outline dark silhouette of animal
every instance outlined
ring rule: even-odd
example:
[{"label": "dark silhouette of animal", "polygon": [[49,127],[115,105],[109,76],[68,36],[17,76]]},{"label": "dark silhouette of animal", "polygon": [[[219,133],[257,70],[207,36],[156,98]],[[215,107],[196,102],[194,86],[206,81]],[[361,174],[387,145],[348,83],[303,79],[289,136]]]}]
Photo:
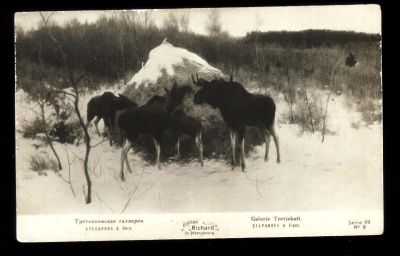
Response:
[{"label": "dark silhouette of animal", "polygon": [[182,136],[186,135],[191,137],[194,141],[199,152],[199,158],[202,168],[204,164],[203,159],[203,148],[202,137],[203,127],[200,120],[186,114],[182,108],[179,106],[171,112],[172,121],[169,128],[172,132],[177,141],[176,146],[178,160],[180,157],[180,140]]},{"label": "dark silhouette of animal", "polygon": [[128,171],[132,172],[128,161],[127,160],[127,154],[133,145],[133,141],[141,134],[150,135],[153,139],[156,150],[156,164],[159,170],[161,169],[160,158],[161,151],[160,146],[162,143],[165,131],[170,128],[173,121],[173,119],[169,112],[182,103],[183,99],[188,91],[189,86],[182,86],[178,88],[176,82],[170,91],[166,89],[167,95],[164,100],[161,96],[154,96],[145,104],[137,108],[130,108],[125,111],[120,113],[117,119],[118,126],[125,140],[121,152],[121,160],[120,177],[123,182],[124,180],[124,174],[123,170],[124,166],[124,161],[126,162]]},{"label": "dark silhouette of animal", "polygon": [[232,158],[232,170],[236,165],[235,153],[236,143],[236,137],[241,142],[241,149],[240,162],[243,172],[245,169],[244,146],[244,137],[246,125],[255,126],[259,128],[264,135],[266,144],[265,161],[268,161],[268,155],[271,134],[276,145],[277,155],[277,162],[280,162],[279,141],[275,131],[274,124],[276,107],[274,102],[271,97],[264,95],[255,95],[247,92],[243,86],[237,82],[233,82],[232,75],[229,82],[219,79],[215,79],[211,81],[207,81],[203,79],[199,79],[197,75],[197,82],[192,75],[192,80],[194,84],[200,87],[200,90],[194,95],[194,104],[207,104],[214,108],[219,109],[224,120],[229,130],[231,142]]},{"label": "dark silhouette of animal", "polygon": [[[172,110],[167,110],[171,117],[170,123],[168,128],[173,134],[176,137],[177,141],[176,147],[178,160],[180,157],[180,141],[181,137],[185,135],[190,136],[194,140],[197,147],[199,151],[199,156],[201,167],[204,165],[203,156],[203,152],[202,133],[203,127],[200,121],[193,117],[186,114],[183,109],[181,104]],[[155,103],[160,104],[164,104],[167,100],[166,96],[162,96],[156,95],[151,98],[146,104],[153,104]],[[182,87],[184,88],[180,91],[185,94],[193,90],[189,87]],[[166,88],[166,90],[168,96],[169,92]]]},{"label": "dark silhouette of animal", "polygon": [[346,65],[350,67],[354,67],[357,63],[357,61],[355,57],[352,53],[348,53],[350,54],[346,57],[346,62],[345,60]]},{"label": "dark silhouette of animal", "polygon": [[[193,117],[186,114],[182,108],[181,104],[174,109],[172,110],[170,109],[166,111],[171,115],[170,123],[168,128],[173,134],[176,137],[177,141],[176,147],[178,160],[180,157],[180,141],[181,137],[185,135],[190,136],[194,140],[199,152],[199,156],[201,167],[204,165],[203,156],[203,150],[202,135],[203,127],[200,121]],[[162,96],[156,95],[151,98],[146,104],[153,104],[155,103],[160,104],[164,104],[167,100],[167,96]],[[189,87],[184,87],[180,92],[185,94],[193,90]],[[169,90],[166,88],[167,95],[169,94]]]},{"label": "dark silhouette of animal", "polygon": [[117,98],[112,92],[106,92],[101,95],[93,97],[88,103],[87,108],[87,127],[95,117],[94,123],[96,128],[97,133],[100,134],[98,127],[98,123],[102,118],[107,129],[108,137],[112,147],[112,138],[111,133],[114,128],[114,123],[116,112],[124,109],[137,107],[136,103],[130,100],[125,96],[119,93]]}]

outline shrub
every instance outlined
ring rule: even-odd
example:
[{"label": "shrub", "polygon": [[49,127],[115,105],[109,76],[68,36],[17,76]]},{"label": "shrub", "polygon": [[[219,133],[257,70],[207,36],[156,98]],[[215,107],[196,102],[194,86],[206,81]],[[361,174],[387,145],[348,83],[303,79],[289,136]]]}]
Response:
[{"label": "shrub", "polygon": [[357,106],[357,110],[361,112],[363,121],[367,124],[372,124],[376,122],[380,123],[382,120],[382,115],[381,104],[379,101],[368,98],[363,98],[365,99],[360,100],[358,105]]},{"label": "shrub", "polygon": [[376,123],[381,123],[382,119],[382,101],[368,97],[361,98],[352,96],[348,94],[345,99],[345,106],[352,111],[356,111],[360,113],[360,118],[358,118],[354,121],[351,124],[353,128],[358,128],[362,125],[368,125]]},{"label": "shrub", "polygon": [[323,103],[320,96],[316,90],[311,88],[301,88],[298,94],[297,100],[295,104],[294,111],[294,123],[297,123],[299,125],[301,133],[307,132],[311,132],[313,133],[317,131],[322,132],[322,125],[324,112],[324,108]]},{"label": "shrub", "polygon": [[47,175],[42,171],[49,170],[53,170],[54,172],[58,172],[58,165],[56,161],[52,159],[50,159],[47,155],[46,157],[42,155],[36,154],[34,155],[32,155],[30,161],[30,167],[33,171],[38,172],[39,175]]},{"label": "shrub", "polygon": [[43,130],[43,124],[41,119],[37,117],[36,118],[32,120],[34,121],[24,123],[22,126],[22,133],[24,138],[31,138],[31,139],[35,138],[36,134],[45,132]]},{"label": "shrub", "polygon": [[83,134],[82,129],[78,121],[79,120],[75,120],[68,122],[66,120],[62,120],[60,121],[59,121],[54,124],[52,129],[49,134],[53,137],[59,142],[63,144],[66,143],[70,144],[75,143],[73,142],[79,143],[83,137]]}]

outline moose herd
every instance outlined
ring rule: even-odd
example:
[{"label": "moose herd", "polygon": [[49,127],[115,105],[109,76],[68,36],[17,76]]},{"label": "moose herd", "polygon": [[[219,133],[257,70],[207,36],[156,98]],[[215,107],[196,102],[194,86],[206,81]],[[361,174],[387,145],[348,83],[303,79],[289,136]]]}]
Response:
[{"label": "moose herd", "polygon": [[[201,166],[203,166],[203,150],[202,135],[203,127],[200,120],[185,113],[182,106],[185,96],[194,90],[188,85],[183,85],[178,87],[176,81],[170,91],[165,87],[166,96],[156,95],[149,99],[144,105],[140,106],[120,93],[117,97],[111,91],[92,98],[87,105],[87,126],[94,119],[96,130],[99,134],[97,124],[102,118],[107,130],[108,138],[112,146],[111,130],[118,129],[124,141],[121,152],[120,165],[120,178],[124,182],[124,163],[126,163],[127,171],[132,172],[127,156],[136,138],[140,135],[147,135],[152,137],[156,151],[156,165],[161,170],[160,159],[161,148],[165,131],[171,131],[176,139],[177,156],[180,157],[179,145],[181,136],[188,135],[193,139],[198,149]],[[280,162],[279,140],[274,127],[276,106],[271,97],[264,95],[257,95],[249,93],[240,83],[234,82],[231,76],[228,82],[223,79],[214,79],[210,81],[191,75],[192,81],[199,89],[195,94],[193,100],[194,104],[201,105],[207,104],[213,108],[219,109],[224,121],[228,128],[231,142],[232,170],[237,166],[235,154],[236,140],[240,143],[240,165],[243,172],[245,170],[244,139],[246,125],[258,127],[264,136],[266,145],[264,161],[268,160],[269,145],[272,137],[277,151],[277,162]]]}]

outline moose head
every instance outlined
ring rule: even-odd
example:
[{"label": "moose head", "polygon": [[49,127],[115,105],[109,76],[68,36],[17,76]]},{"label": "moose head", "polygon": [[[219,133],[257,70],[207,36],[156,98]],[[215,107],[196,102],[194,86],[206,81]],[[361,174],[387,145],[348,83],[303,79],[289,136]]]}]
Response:
[{"label": "moose head", "polygon": [[187,85],[179,86],[179,88],[175,79],[173,87],[170,89],[164,87],[164,91],[165,90],[167,94],[166,95],[167,99],[166,104],[167,111],[171,111],[177,107],[178,105],[182,104],[183,100],[186,95],[187,94],[193,91],[193,89],[189,86]]},{"label": "moose head", "polygon": [[213,81],[208,81],[204,79],[198,77],[197,73],[196,76],[196,80],[192,74],[191,77],[194,84],[200,88],[195,95],[193,100],[195,104],[208,104],[214,108],[218,107],[218,102],[220,101],[220,97],[222,97],[225,95],[219,93],[219,89],[221,86],[225,81],[221,80],[214,79]]},{"label": "moose head", "polygon": [[122,94],[118,93],[118,98],[116,98],[114,99],[115,105],[117,108],[124,108],[137,107],[137,104],[129,99],[128,97]]}]

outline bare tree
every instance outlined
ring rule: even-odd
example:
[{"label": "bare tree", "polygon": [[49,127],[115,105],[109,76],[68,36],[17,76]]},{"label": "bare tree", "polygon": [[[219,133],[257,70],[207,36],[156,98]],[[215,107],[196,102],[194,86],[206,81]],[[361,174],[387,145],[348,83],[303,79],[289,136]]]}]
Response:
[{"label": "bare tree", "polygon": [[220,12],[216,9],[212,9],[214,10],[210,10],[208,17],[208,21],[206,24],[206,28],[208,32],[209,35],[213,37],[218,36],[222,33],[222,25],[220,19]]},{"label": "bare tree", "polygon": [[263,22],[261,17],[260,16],[258,12],[255,17],[255,26],[256,30],[255,37],[255,59],[257,67],[258,68],[259,68],[261,63],[260,62],[259,52],[258,45],[258,38],[259,30]]},{"label": "bare tree", "polygon": [[36,116],[41,122],[41,129],[44,134],[46,138],[46,142],[50,145],[51,150],[56,158],[58,165],[58,169],[62,171],[62,165],[59,157],[57,151],[56,151],[53,143],[53,139],[51,138],[50,133],[48,129],[49,125],[49,121],[45,114],[46,110],[46,106],[48,106],[55,103],[51,101],[51,97],[49,91],[48,91],[46,86],[42,85],[37,85],[32,90],[31,97],[30,95],[30,100],[36,103],[39,108],[40,111],[38,112],[33,108],[29,108]]},{"label": "bare tree", "polygon": [[178,32],[179,30],[179,21],[176,15],[172,12],[170,12],[167,17],[167,18],[164,19],[163,24],[163,28],[169,32]]},{"label": "bare tree", "polygon": [[[122,39],[123,37],[123,32],[124,32],[120,23],[123,21],[124,17],[122,16],[123,17],[118,16],[120,15],[114,14],[115,28],[117,32],[118,30],[118,37],[120,48],[122,65],[123,67],[123,73],[122,75],[124,84],[126,84],[127,65],[125,55],[124,43]],[[119,77],[119,72],[116,70],[118,70],[115,66],[114,68],[118,75],[118,79]]]},{"label": "bare tree", "polygon": [[325,108],[323,116],[322,138],[322,144],[324,141],[326,130],[326,121],[328,113],[328,108],[331,95],[332,91],[332,87],[333,89],[335,85],[336,71],[338,66],[343,60],[345,56],[345,52],[347,47],[347,44],[346,44],[340,57],[332,69],[330,76],[330,81],[329,90],[327,98],[325,105]]},{"label": "bare tree", "polygon": [[139,70],[141,68],[141,64],[142,60],[141,60],[139,52],[138,35],[138,25],[139,23],[137,15],[134,11],[130,11],[132,12],[123,12],[123,16],[125,21],[125,24],[133,39],[134,43],[134,48],[136,59],[135,71]]},{"label": "bare tree", "polygon": [[308,112],[308,114],[310,122],[312,133],[316,132],[315,131],[314,127],[313,114],[312,107],[312,103],[309,96],[308,95],[307,90],[304,86],[304,94],[306,95],[304,95]]},{"label": "bare tree", "polygon": [[74,109],[80,125],[84,132],[85,136],[85,144],[86,148],[84,162],[84,174],[86,179],[87,185],[87,191],[85,194],[85,200],[86,204],[91,203],[91,189],[92,183],[89,175],[89,171],[88,164],[90,152],[90,136],[86,125],[82,117],[79,107],[79,102],[82,91],[79,85],[82,79],[86,76],[85,72],[79,74],[74,70],[72,65],[68,62],[68,56],[65,51],[63,45],[63,41],[55,37],[50,30],[48,26],[48,22],[51,17],[53,13],[46,17],[40,12],[44,27],[49,37],[54,44],[55,49],[56,49],[61,57],[65,74],[64,72],[65,77],[64,81],[72,88],[72,92],[66,90],[60,89],[55,89],[51,91],[54,93],[58,93],[63,94],[70,97],[73,101]]},{"label": "bare tree", "polygon": [[153,26],[153,23],[151,17],[151,11],[145,11],[143,15],[143,27],[146,29],[151,28],[149,27]]},{"label": "bare tree", "polygon": [[291,83],[290,76],[290,70],[288,62],[287,64],[286,62],[285,73],[287,79],[288,89],[288,93],[289,99],[288,97],[287,101],[289,105],[290,113],[290,123],[292,123],[294,122],[293,107],[294,101],[294,97],[293,84]]},{"label": "bare tree", "polygon": [[188,13],[186,13],[181,15],[179,20],[179,24],[181,31],[185,32],[189,32],[189,22],[190,18]]}]

